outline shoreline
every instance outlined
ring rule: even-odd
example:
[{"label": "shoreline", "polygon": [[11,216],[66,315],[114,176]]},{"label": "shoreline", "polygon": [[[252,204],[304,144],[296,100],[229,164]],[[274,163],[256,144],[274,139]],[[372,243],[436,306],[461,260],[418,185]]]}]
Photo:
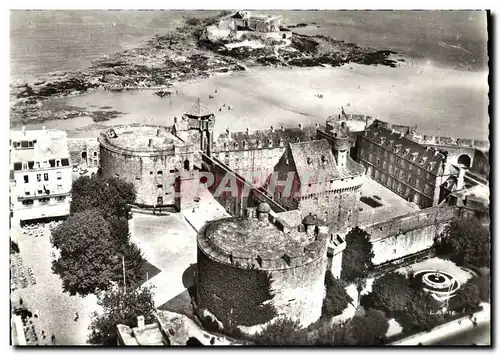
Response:
[{"label": "shoreline", "polygon": [[66,119],[89,114],[89,111],[62,110],[56,111],[43,111],[44,105],[48,100],[66,98],[99,91],[166,90],[172,85],[192,79],[205,79],[218,74],[231,74],[257,67],[304,67],[339,66],[355,62],[369,65],[378,64],[396,67],[397,61],[388,58],[395,52],[364,47],[320,35],[310,36],[293,33],[293,40],[285,46],[279,41],[259,38],[265,44],[263,48],[253,49],[239,47],[232,49],[224,47],[228,40],[209,40],[206,31],[207,26],[217,21],[219,16],[206,19],[198,19],[195,25],[186,24],[164,35],[156,35],[138,47],[104,56],[85,69],[51,72],[29,82],[11,81],[10,90],[10,107],[11,125],[26,124],[56,119]]}]

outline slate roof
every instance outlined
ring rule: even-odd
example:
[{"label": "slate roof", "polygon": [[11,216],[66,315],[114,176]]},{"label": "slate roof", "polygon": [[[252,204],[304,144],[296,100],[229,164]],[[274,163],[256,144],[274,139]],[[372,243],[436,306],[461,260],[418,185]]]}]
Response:
[{"label": "slate roof", "polygon": [[260,143],[262,148],[270,147],[269,146],[270,141],[273,147],[279,147],[280,143],[284,148],[290,143],[309,141],[316,138],[316,133],[317,127],[313,125],[300,128],[294,128],[274,129],[237,132],[226,132],[220,135],[219,136],[215,144],[214,151],[218,152],[228,150],[228,151],[249,150],[259,149],[258,144]]},{"label": "slate roof", "polygon": [[400,133],[381,126],[370,126],[365,132],[363,137],[378,145],[394,152],[399,156],[407,160],[436,175],[442,170],[442,164],[446,162],[446,157],[442,152],[431,147],[427,147],[404,137]]},{"label": "slate roof", "polygon": [[198,98],[194,105],[186,112],[185,111],[185,115],[195,117],[201,117],[208,116],[213,114],[206,106],[201,103],[199,98]]}]

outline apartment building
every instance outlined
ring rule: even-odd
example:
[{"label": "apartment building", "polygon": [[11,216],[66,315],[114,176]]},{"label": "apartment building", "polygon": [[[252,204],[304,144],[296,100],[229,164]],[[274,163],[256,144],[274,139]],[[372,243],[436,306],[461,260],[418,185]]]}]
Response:
[{"label": "apartment building", "polygon": [[22,131],[11,131],[10,142],[10,166],[11,212],[13,220],[22,223],[35,220],[63,217],[69,214],[70,193],[72,184],[72,172],[66,132],[58,130],[27,130],[23,127]]},{"label": "apartment building", "polygon": [[366,169],[366,174],[375,180],[407,200],[413,202],[422,208],[436,206],[440,201],[441,186],[451,175],[446,163],[447,157],[445,152],[422,145],[406,138],[404,134],[375,123],[358,136],[357,145],[357,159]]}]

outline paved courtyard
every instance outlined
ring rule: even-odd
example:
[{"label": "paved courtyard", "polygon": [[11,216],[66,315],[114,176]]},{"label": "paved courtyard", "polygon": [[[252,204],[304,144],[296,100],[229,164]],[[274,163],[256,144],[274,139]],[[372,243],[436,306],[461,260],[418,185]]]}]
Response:
[{"label": "paved courtyard", "polygon": [[[32,267],[36,281],[36,286],[28,283],[28,287],[17,289],[12,292],[11,299],[17,299],[22,298],[24,304],[31,312],[38,311],[38,318],[32,318],[39,340],[39,345],[44,345],[45,341],[51,345],[50,336],[55,335],[57,345],[85,345],[89,331],[91,313],[98,309],[96,295],[90,295],[85,297],[73,296],[63,292],[61,279],[51,271],[51,255],[50,232],[47,227],[42,236],[36,238],[28,235],[23,235],[21,228],[13,227],[11,231],[16,236],[27,278],[28,276],[27,269]],[[75,312],[78,312],[79,317],[78,321],[74,321]],[[44,340],[41,334],[43,330],[48,337]]]},{"label": "paved courtyard", "polygon": [[182,215],[177,213],[166,216],[158,216],[135,213],[130,221],[131,240],[138,245],[149,262],[162,271],[151,278],[144,284],[154,286],[154,303],[158,307],[182,292],[193,283],[193,266],[196,262],[196,234],[192,227],[187,223]]},{"label": "paved courtyard", "polygon": [[[382,206],[374,208],[363,202],[359,202],[359,207],[363,209],[359,213],[358,221],[360,226],[365,226],[409,213],[420,209],[416,204],[407,201],[389,189],[375,181],[366,175],[361,190],[362,196],[369,197],[384,205]],[[374,196],[380,197],[380,199],[374,198]]]}]

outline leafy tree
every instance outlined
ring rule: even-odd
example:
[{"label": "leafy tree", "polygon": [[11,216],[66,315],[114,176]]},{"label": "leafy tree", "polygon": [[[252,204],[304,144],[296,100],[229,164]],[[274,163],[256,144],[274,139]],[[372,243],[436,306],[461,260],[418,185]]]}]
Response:
[{"label": "leafy tree", "polygon": [[104,290],[109,286],[109,282],[113,277],[113,273],[110,267],[112,256],[112,246],[108,222],[104,219],[98,211],[94,209],[74,214],[52,231],[51,241],[54,246],[60,249],[60,259],[53,261],[53,270],[61,276],[63,283],[64,290],[70,292],[71,295],[79,294],[83,296],[98,290]]},{"label": "leafy tree", "polygon": [[355,345],[373,345],[382,344],[385,340],[385,335],[389,328],[389,324],[383,312],[378,310],[370,309],[366,311],[365,316],[354,316],[349,325],[349,329],[351,336],[355,341]]},{"label": "leafy tree", "polygon": [[341,279],[336,279],[330,270],[327,270],[325,277],[325,282],[326,294],[323,305],[322,316],[332,317],[336,316],[342,313],[348,306],[353,301],[345,289],[346,285]]},{"label": "leafy tree", "polygon": [[111,222],[104,219],[99,210],[92,209],[72,215],[52,231],[51,243],[60,250],[60,258],[53,262],[53,270],[62,278],[64,290],[72,295],[79,294],[83,296],[101,290],[109,289],[110,281],[116,281],[123,287],[123,268],[120,256],[124,256],[127,286],[131,288],[136,286],[142,274],[145,261],[140,251],[135,244],[128,242],[119,243],[113,238],[111,230]]},{"label": "leafy tree", "polygon": [[407,304],[405,309],[401,309],[395,312],[395,317],[402,327],[404,332],[421,331],[428,331],[435,327],[442,318],[442,315],[437,313],[439,309],[439,305],[435,299],[431,295],[431,294],[422,290],[415,291],[412,291],[411,298]]},{"label": "leafy tree", "polygon": [[410,281],[402,274],[394,272],[391,272],[380,277],[375,280],[372,285],[371,302],[373,308],[381,310],[385,312],[389,315],[393,312],[404,311],[411,299],[413,291],[410,287]]},{"label": "leafy tree", "polygon": [[105,292],[98,303],[103,309],[102,315],[94,311],[92,322],[92,331],[89,337],[89,343],[97,345],[117,345],[117,334],[116,325],[121,324],[133,327],[137,327],[137,317],[141,315],[145,317],[145,323],[149,324],[155,321],[154,314],[155,310],[152,291],[151,288],[142,287],[125,293],[119,288]]},{"label": "leafy tree", "polygon": [[469,218],[465,219],[456,219],[446,227],[436,247],[438,254],[448,257],[459,265],[470,264],[477,267],[490,267],[491,260],[490,241],[490,232],[488,228],[479,222],[478,218]]},{"label": "leafy tree", "polygon": [[260,345],[270,345],[274,346],[293,345],[307,345],[307,331],[301,328],[299,322],[284,318],[280,318],[270,324],[262,331],[255,336],[255,342]]},{"label": "leafy tree", "polygon": [[73,182],[72,191],[72,200],[70,206],[70,212],[72,214],[95,208],[99,209],[104,217],[107,219],[113,216],[128,218],[128,210],[127,204],[133,203],[136,196],[133,184],[125,182],[117,178],[103,178],[98,176],[90,177],[83,176]]},{"label": "leafy tree", "polygon": [[468,313],[476,311],[479,306],[481,301],[480,294],[480,290],[478,286],[471,280],[462,285],[457,291],[454,296],[450,301],[450,307],[463,313]]},{"label": "leafy tree", "polygon": [[346,236],[346,248],[343,253],[342,260],[342,265],[341,278],[348,282],[352,282],[358,279],[367,277],[369,271],[373,266],[372,260],[374,256],[373,250],[373,246],[370,240],[369,234],[365,231],[355,226]]},{"label": "leafy tree", "polygon": [[478,276],[471,279],[470,282],[475,285],[479,288],[479,292],[480,300],[484,302],[490,302],[490,295],[491,279],[489,274],[483,274]]}]

